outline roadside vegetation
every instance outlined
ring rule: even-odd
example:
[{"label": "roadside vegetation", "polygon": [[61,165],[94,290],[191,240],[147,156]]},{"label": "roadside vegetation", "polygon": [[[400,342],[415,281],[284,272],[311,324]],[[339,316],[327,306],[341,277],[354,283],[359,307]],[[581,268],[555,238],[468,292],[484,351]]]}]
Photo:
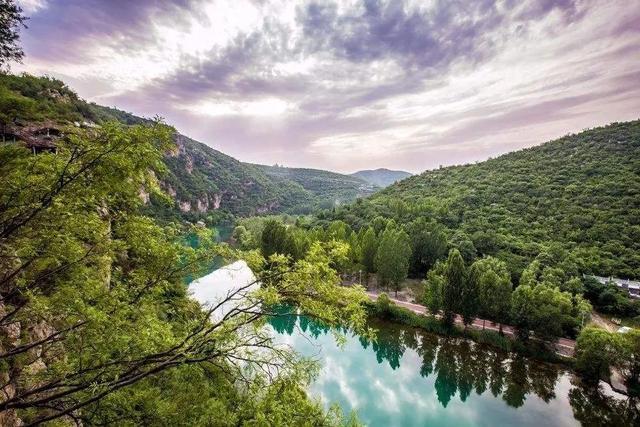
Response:
[{"label": "roadside vegetation", "polygon": [[[537,256],[519,275],[519,282],[514,284],[506,262],[494,256],[479,256],[472,248],[473,244],[457,236],[449,241],[436,230],[423,241],[426,255],[422,260],[431,265],[420,287],[421,293],[414,296],[416,302],[427,307],[431,313],[441,315],[441,320],[431,316],[421,316],[394,305],[381,296],[371,312],[376,315],[441,334],[465,334],[471,338],[507,351],[515,351],[546,360],[558,360],[554,348],[555,341],[562,337],[578,339],[576,352],[577,362],[592,358],[587,343],[593,327],[588,327],[593,306],[589,299],[597,302],[608,300],[599,296],[606,292],[613,293],[612,285],[603,285],[598,293],[592,278],[583,276],[578,263],[561,245],[553,244]],[[387,291],[394,294],[404,289],[405,280],[411,273],[416,234],[392,220],[377,216],[372,223],[356,231],[343,221],[320,221],[313,217],[268,216],[240,219],[233,233],[234,242],[244,250],[259,250],[266,256],[276,253],[283,254],[293,260],[301,259],[314,243],[340,242],[349,248],[344,259],[332,266],[340,273],[345,284],[375,285],[377,291]],[[637,376],[629,366],[637,351],[631,334],[622,339],[618,333],[605,333],[612,342],[624,343],[613,347],[621,354],[597,372],[577,364],[578,370],[587,378],[608,380],[608,366],[622,370],[631,391],[637,386]],[[609,309],[634,315],[638,303],[616,289],[614,295],[620,301]],[[471,330],[468,326],[478,317],[499,324],[500,332]],[[501,333],[502,324],[515,328],[515,341]],[[453,325],[456,314],[462,317],[464,330]]]}]

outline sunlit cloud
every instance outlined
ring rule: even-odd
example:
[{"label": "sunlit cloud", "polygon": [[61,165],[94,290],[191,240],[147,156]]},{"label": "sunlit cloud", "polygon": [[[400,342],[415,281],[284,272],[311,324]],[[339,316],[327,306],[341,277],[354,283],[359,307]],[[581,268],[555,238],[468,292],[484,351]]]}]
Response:
[{"label": "sunlit cloud", "polygon": [[186,106],[183,108],[194,113],[209,116],[229,116],[236,115],[254,117],[274,117],[282,115],[293,108],[291,103],[275,98],[269,98],[260,100],[244,102],[212,101],[207,101],[191,106]]},{"label": "sunlit cloud", "polygon": [[29,14],[37,12],[42,9],[47,8],[47,0],[18,0],[17,3],[23,10],[25,13]]},{"label": "sunlit cloud", "polygon": [[332,2],[250,1],[153,1],[49,0],[22,2],[32,16],[23,37],[27,59],[16,70],[50,74],[68,81],[82,96],[149,116],[160,114],[186,134],[246,161],[351,171],[366,167],[390,167],[418,171],[446,164],[473,162],[589,127],[638,118],[640,107],[640,26],[640,3],[620,0],[506,1],[466,2],[355,0]]}]

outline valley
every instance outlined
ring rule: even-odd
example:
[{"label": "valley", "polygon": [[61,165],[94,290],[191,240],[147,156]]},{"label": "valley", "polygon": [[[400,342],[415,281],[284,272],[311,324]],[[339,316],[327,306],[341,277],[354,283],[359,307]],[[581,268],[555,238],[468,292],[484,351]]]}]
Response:
[{"label": "valley", "polygon": [[640,7],[623,1],[421,2],[407,0],[195,1],[132,2],[37,0],[0,0],[0,426],[410,427],[415,426],[640,426],[640,116],[637,54]]}]

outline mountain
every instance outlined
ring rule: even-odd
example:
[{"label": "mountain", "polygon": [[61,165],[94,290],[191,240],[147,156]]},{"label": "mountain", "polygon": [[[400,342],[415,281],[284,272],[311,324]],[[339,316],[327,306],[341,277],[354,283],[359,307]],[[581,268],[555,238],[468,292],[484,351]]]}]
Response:
[{"label": "mountain", "polygon": [[323,170],[304,168],[291,168],[280,166],[252,165],[262,171],[268,176],[278,182],[294,182],[300,185],[305,191],[309,192],[312,198],[313,208],[326,208],[354,201],[358,198],[368,196],[380,189],[379,187],[370,183],[363,179],[356,177]]},{"label": "mountain", "polygon": [[[167,173],[159,178],[161,187],[175,200],[174,206],[167,206],[152,196],[141,194],[147,205],[148,212],[154,216],[169,219],[181,217],[193,220],[207,216],[246,216],[268,213],[307,213],[314,209],[352,201],[359,197],[373,193],[377,188],[357,178],[319,170],[278,168],[244,163],[177,132],[175,136],[176,149],[166,155]],[[61,81],[52,78],[23,75],[0,74],[0,118],[3,140],[21,140],[35,151],[55,150],[55,139],[64,133],[64,126],[95,127],[107,121],[117,121],[129,125],[144,123],[148,120],[114,108],[106,107],[84,101]]]},{"label": "mountain", "polygon": [[362,179],[376,186],[384,188],[396,182],[411,176],[413,175],[404,171],[391,170],[383,168],[372,170],[362,170],[351,174],[351,175]]},{"label": "mountain", "polygon": [[581,270],[602,276],[640,278],[640,121],[617,123],[566,136],[538,146],[503,155],[480,163],[442,168],[407,178],[356,204],[342,207],[332,214],[335,219],[349,219],[356,228],[369,224],[377,216],[393,217],[400,224],[411,224],[419,219],[428,223],[430,228],[441,227],[449,237],[472,242],[479,255],[496,255],[507,261],[515,276],[545,248],[554,248],[567,253],[581,265]]}]

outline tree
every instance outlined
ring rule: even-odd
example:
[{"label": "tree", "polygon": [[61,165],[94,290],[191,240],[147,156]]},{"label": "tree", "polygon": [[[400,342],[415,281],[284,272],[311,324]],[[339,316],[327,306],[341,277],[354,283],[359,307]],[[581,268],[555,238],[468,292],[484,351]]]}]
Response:
[{"label": "tree", "polygon": [[529,331],[533,330],[538,338],[545,340],[551,340],[562,335],[564,331],[575,328],[578,324],[575,314],[572,295],[545,284],[540,284],[533,287],[529,285],[519,285],[512,294],[512,305],[511,316],[518,330],[518,334],[521,339],[528,339]]},{"label": "tree", "polygon": [[411,262],[411,269],[414,275],[422,275],[429,271],[435,264],[439,260],[444,258],[447,253],[447,240],[441,226],[430,224],[420,218],[412,223],[408,228],[411,238],[412,251]]},{"label": "tree", "polygon": [[627,388],[636,396],[640,394],[640,330],[635,328],[622,335],[622,343],[624,350],[623,357],[620,361],[620,366],[625,376]]},{"label": "tree", "polygon": [[286,226],[281,222],[274,219],[270,219],[265,223],[261,238],[261,250],[264,257],[267,258],[277,253],[284,254],[288,254],[287,245],[290,241],[288,243],[288,235]]},{"label": "tree", "polygon": [[375,272],[375,260],[378,247],[378,244],[375,233],[372,227],[368,227],[364,233],[360,242],[361,252],[361,263],[364,267],[366,273],[370,274]]},{"label": "tree", "polygon": [[466,278],[466,271],[463,258],[457,249],[452,249],[449,253],[447,261],[446,280],[443,291],[442,307],[443,311],[443,319],[446,325],[451,326],[453,325],[455,315],[461,307],[461,301],[464,290]]},{"label": "tree", "polygon": [[593,326],[589,326],[582,330],[576,342],[575,352],[576,364],[576,369],[582,374],[586,381],[593,384],[597,384],[601,378],[608,379],[610,374],[610,368],[620,362],[618,361],[623,348],[620,336]]},{"label": "tree", "polygon": [[464,279],[462,284],[460,301],[459,302],[460,307],[459,312],[462,317],[465,327],[472,324],[480,309],[480,291],[476,282],[472,280],[469,280],[465,273]]},{"label": "tree", "polygon": [[22,13],[22,9],[12,0],[0,0],[0,68],[11,61],[20,61],[24,54],[22,48],[18,45],[19,37],[19,31],[20,27],[26,27],[24,23],[27,19]]},{"label": "tree", "polygon": [[[85,132],[80,130],[58,141],[58,153],[34,155],[22,146],[12,144],[0,146],[0,324],[2,335],[0,374],[12,390],[0,399],[1,417],[11,413],[26,424],[39,424],[65,417],[83,424],[145,424],[136,416],[160,417],[168,413],[166,395],[201,415],[214,407],[226,416],[278,421],[280,416],[325,418],[316,405],[302,406],[307,366],[277,347],[260,327],[271,313],[269,307],[285,302],[332,325],[342,324],[363,330],[365,315],[362,304],[367,298],[360,288],[343,288],[331,261],[347,252],[346,244],[313,245],[302,260],[294,262],[276,255],[268,269],[257,252],[242,253],[214,244],[211,231],[197,227],[161,226],[141,213],[140,191],[161,192],[155,177],[164,172],[163,155],[170,149],[173,130],[159,122],[129,127],[104,122],[99,129]],[[186,295],[185,278],[201,273],[215,256],[246,259],[263,285],[255,291],[242,287],[228,294],[220,303],[243,302],[221,317],[212,317],[216,306],[203,309]],[[183,236],[187,232],[198,233],[199,247],[185,246]],[[208,404],[193,403],[193,392],[183,388],[185,382],[196,388]],[[277,396],[301,403],[295,409]],[[17,329],[21,333],[9,339],[7,329]]]},{"label": "tree", "polygon": [[443,292],[446,281],[446,263],[439,261],[435,265],[427,274],[427,278],[424,284],[425,286],[425,294],[423,298],[425,304],[432,314],[437,314],[443,307]]},{"label": "tree", "polygon": [[381,237],[375,260],[375,265],[380,283],[384,286],[391,284],[396,294],[402,283],[407,278],[411,250],[408,235],[402,230],[398,230],[393,222],[390,222],[385,229]]},{"label": "tree", "polygon": [[512,288],[511,279],[505,263],[495,258],[489,256],[476,261],[471,266],[470,271],[469,280],[475,284],[479,294],[479,304],[480,310],[484,317],[488,317],[493,320],[500,322],[500,330],[502,330],[502,323],[508,321],[509,312],[511,307],[511,298]]}]

